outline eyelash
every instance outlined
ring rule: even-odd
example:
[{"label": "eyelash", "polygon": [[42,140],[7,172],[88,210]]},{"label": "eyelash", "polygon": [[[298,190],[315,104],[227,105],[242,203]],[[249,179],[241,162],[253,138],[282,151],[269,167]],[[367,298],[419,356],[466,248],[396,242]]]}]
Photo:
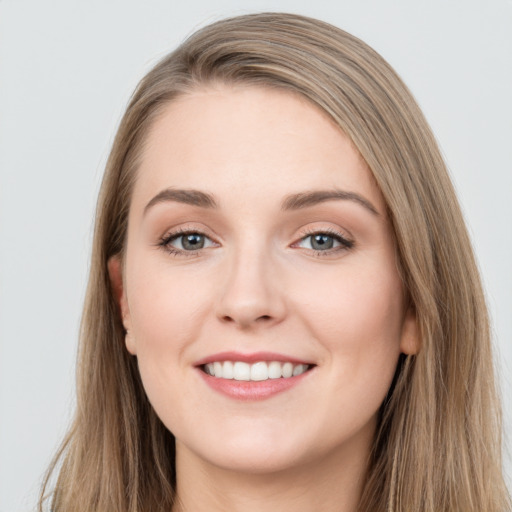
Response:
[{"label": "eyelash", "polygon": [[[332,238],[341,244],[337,247],[325,250],[320,250],[308,249],[313,251],[314,255],[318,257],[325,257],[341,251],[351,250],[354,246],[354,242],[335,230],[330,228],[320,230],[315,229],[304,231],[301,235],[300,239],[291,246],[295,246],[306,239],[315,235],[326,235]],[[171,245],[171,242],[183,236],[195,234],[203,236],[211,240],[211,238],[200,230],[186,229],[181,228],[168,234],[161,238],[157,245],[168,253],[174,256],[181,256],[190,257],[197,256],[203,248],[189,251],[175,248]]]},{"label": "eyelash", "polygon": [[203,232],[199,230],[189,229],[185,228],[181,228],[169,233],[162,237],[158,243],[158,247],[164,250],[168,253],[174,256],[182,256],[189,257],[198,255],[202,249],[188,251],[175,248],[170,243],[175,240],[183,236],[195,234],[203,236],[211,240],[211,238]]},{"label": "eyelash", "polygon": [[308,238],[317,235],[326,235],[332,238],[341,244],[337,247],[325,250],[319,250],[311,249],[316,257],[322,257],[331,256],[340,252],[349,250],[354,247],[354,241],[347,238],[339,232],[331,228],[325,229],[309,229],[303,232],[299,240],[291,245],[294,246]]}]

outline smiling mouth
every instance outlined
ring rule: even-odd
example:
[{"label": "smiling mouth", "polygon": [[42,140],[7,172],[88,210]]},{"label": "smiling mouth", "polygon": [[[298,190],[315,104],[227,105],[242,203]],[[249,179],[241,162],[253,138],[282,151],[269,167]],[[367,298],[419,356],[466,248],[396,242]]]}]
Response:
[{"label": "smiling mouth", "polygon": [[312,369],[314,365],[306,364],[296,364],[289,362],[269,361],[271,362],[261,361],[252,364],[240,361],[217,361],[205,364],[201,368],[206,374],[216,378],[233,380],[238,381],[254,381],[256,382],[277,379],[289,379],[300,375]]}]

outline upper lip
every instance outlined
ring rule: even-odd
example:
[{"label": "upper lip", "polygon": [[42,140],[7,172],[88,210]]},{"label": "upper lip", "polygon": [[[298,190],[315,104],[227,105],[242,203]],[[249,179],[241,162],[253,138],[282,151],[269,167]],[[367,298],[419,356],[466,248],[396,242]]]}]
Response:
[{"label": "upper lip", "polygon": [[248,353],[246,354],[234,351],[224,351],[207,356],[199,360],[195,364],[195,366],[201,366],[209,363],[225,361],[241,362],[245,362],[250,364],[263,361],[276,361],[284,363],[286,362],[290,362],[294,364],[303,364],[312,365],[312,362],[295,357],[283,354],[271,352],[260,352]]}]

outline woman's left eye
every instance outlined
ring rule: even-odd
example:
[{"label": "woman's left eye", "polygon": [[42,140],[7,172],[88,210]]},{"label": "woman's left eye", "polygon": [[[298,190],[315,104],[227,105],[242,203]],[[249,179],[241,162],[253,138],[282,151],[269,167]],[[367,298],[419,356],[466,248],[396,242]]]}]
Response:
[{"label": "woman's left eye", "polygon": [[296,243],[295,246],[313,250],[319,252],[328,252],[326,251],[346,248],[350,248],[353,246],[353,242],[338,234],[322,232],[317,232],[306,236]]}]

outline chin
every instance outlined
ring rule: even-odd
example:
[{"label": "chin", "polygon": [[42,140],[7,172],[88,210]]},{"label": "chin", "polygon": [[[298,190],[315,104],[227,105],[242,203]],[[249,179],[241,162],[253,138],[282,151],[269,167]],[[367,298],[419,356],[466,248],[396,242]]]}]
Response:
[{"label": "chin", "polygon": [[302,458],[306,459],[297,447],[290,451],[268,446],[264,449],[258,444],[249,449],[238,451],[224,450],[226,451],[205,454],[205,459],[212,465],[222,470],[248,474],[257,474],[261,475],[282,472],[298,466],[303,463]]},{"label": "chin", "polygon": [[256,428],[253,422],[253,428],[244,428],[235,432],[233,428],[215,432],[211,430],[199,439],[193,439],[189,437],[177,442],[177,452],[179,457],[180,450],[192,452],[201,460],[217,468],[241,473],[258,474],[273,473],[289,469],[310,458],[306,446],[315,444],[313,440],[308,443],[303,436],[290,435],[290,431],[286,432],[282,425],[271,428]]}]

